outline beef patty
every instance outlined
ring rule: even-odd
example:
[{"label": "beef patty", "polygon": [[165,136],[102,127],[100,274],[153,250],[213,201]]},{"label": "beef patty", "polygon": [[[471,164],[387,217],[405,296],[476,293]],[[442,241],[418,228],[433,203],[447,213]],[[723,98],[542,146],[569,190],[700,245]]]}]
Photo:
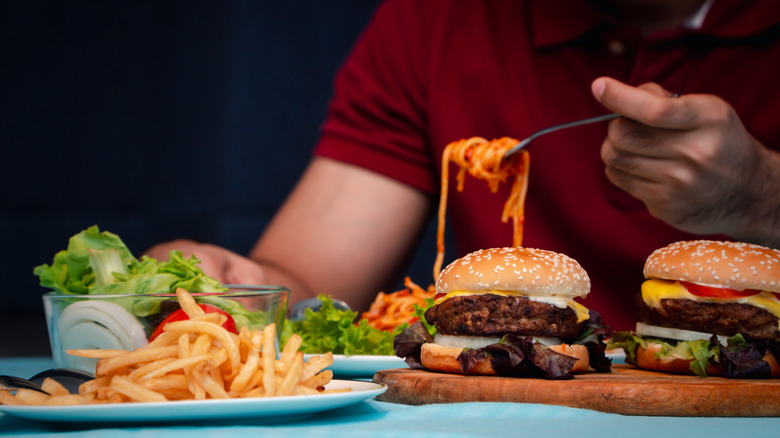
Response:
[{"label": "beef patty", "polygon": [[649,324],[721,335],[730,336],[740,333],[748,340],[769,340],[780,341],[780,331],[778,331],[778,318],[762,308],[743,303],[716,303],[702,302],[684,299],[662,299],[660,307],[656,308],[640,303],[639,313],[641,320]]},{"label": "beef patty", "polygon": [[520,336],[557,337],[565,341],[572,341],[579,337],[584,323],[577,323],[577,316],[571,308],[559,308],[549,304],[533,301],[521,296],[506,296],[491,294],[481,295],[467,295],[450,298],[427,310],[424,317],[430,324],[435,325],[438,331],[446,335],[462,335],[492,337],[499,337],[509,333]]}]

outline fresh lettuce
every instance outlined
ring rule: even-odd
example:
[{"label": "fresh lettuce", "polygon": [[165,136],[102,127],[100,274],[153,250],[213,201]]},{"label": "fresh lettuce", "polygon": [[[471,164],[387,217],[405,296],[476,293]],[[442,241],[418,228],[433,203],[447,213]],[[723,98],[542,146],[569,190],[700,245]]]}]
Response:
[{"label": "fresh lettuce", "polygon": [[623,349],[626,354],[626,362],[636,366],[636,352],[638,347],[647,348],[648,344],[652,343],[661,345],[661,350],[655,355],[660,359],[681,359],[691,361],[690,368],[693,373],[700,377],[706,377],[709,366],[715,364],[722,364],[724,376],[730,378],[768,378],[772,369],[767,362],[762,359],[767,348],[772,348],[776,342],[768,347],[760,343],[747,342],[742,335],[738,334],[727,339],[727,345],[721,345],[715,335],[708,340],[676,341],[643,336],[633,332],[621,331],[615,333],[608,343],[607,348]]},{"label": "fresh lettuce", "polygon": [[589,365],[597,372],[611,372],[611,359],[606,356],[607,345],[605,340],[610,338],[613,332],[611,328],[604,323],[600,313],[590,308],[589,313],[589,318],[583,331],[580,336],[573,344],[585,345],[589,353]]},{"label": "fresh lettuce", "polygon": [[412,314],[423,326],[431,336],[434,336],[437,332],[435,325],[429,324],[425,318],[425,313],[428,308],[432,307],[435,301],[435,297],[431,297],[426,299],[425,300],[426,307],[422,307],[414,303],[414,310]]},{"label": "fresh lettuce", "polygon": [[771,365],[763,359],[768,348],[777,358],[778,343],[775,341],[765,341],[761,343],[752,342],[748,342],[739,334],[728,339],[726,347],[719,345],[720,355],[720,361],[723,365],[725,375],[734,378],[767,378],[771,377]]},{"label": "fresh lettuce", "polygon": [[300,350],[306,353],[318,354],[330,351],[335,354],[354,355],[393,355],[393,339],[396,333],[403,329],[405,325],[401,327],[392,333],[383,331],[370,326],[366,320],[355,321],[359,313],[349,310],[341,310],[334,307],[332,298],[322,294],[318,296],[322,304],[321,308],[317,311],[306,309],[304,319],[297,321],[286,320],[281,343],[286,343],[292,333],[298,334],[302,339]]},{"label": "fresh lettuce", "polygon": [[196,257],[184,258],[180,251],[171,251],[170,260],[161,262],[147,256],[142,256],[140,260],[135,258],[119,236],[107,231],[100,232],[96,224],[71,237],[67,249],[57,252],[51,265],[43,264],[35,267],[32,272],[39,277],[41,286],[62,294],[139,294],[174,293],[179,286],[191,292],[211,292],[228,290],[216,280],[208,276],[197,266],[200,262]]},{"label": "fresh lettuce", "polygon": [[505,376],[532,377],[557,380],[564,379],[570,379],[575,377],[569,372],[577,362],[576,358],[556,352],[545,345],[538,342],[534,342],[532,337],[518,337],[507,333],[498,343],[478,349],[464,349],[458,358],[462,370],[467,374],[482,358],[489,357],[493,368],[498,374]]},{"label": "fresh lettuce", "polygon": [[[464,348],[457,359],[464,374],[468,374],[479,361],[489,358],[492,366],[500,375],[524,377],[536,377],[548,379],[569,379],[574,377],[570,372],[577,359],[561,354],[538,342],[534,342],[532,337],[520,337],[508,334],[501,338],[498,343],[475,349]],[[582,334],[573,344],[581,344],[587,346],[590,357],[590,366],[597,372],[611,372],[611,360],[605,356],[606,344],[602,341],[611,335],[611,329],[604,325],[599,314],[593,310]],[[420,358],[422,344],[433,342],[433,335],[428,327],[423,323],[424,319],[414,323],[402,331],[395,337],[394,344],[396,355],[405,359],[406,363],[413,369],[423,368]]]},{"label": "fresh lettuce", "polygon": [[[185,258],[181,251],[170,251],[169,261],[160,261],[144,255],[137,260],[119,236],[106,230],[102,232],[94,225],[69,238],[68,248],[56,253],[51,265],[43,264],[35,267],[32,272],[39,277],[40,285],[62,295],[84,294],[99,295],[128,295],[128,299],[114,299],[115,303],[122,305],[126,310],[138,317],[146,317],[159,314],[162,298],[136,299],[137,294],[174,294],[177,288],[181,287],[191,292],[216,292],[228,290],[215,279],[208,276],[197,266],[200,262],[196,257]],[[258,318],[245,309],[238,302],[236,308],[228,310],[236,319],[244,317],[248,324]]]},{"label": "fresh lettuce", "polygon": [[421,348],[423,344],[434,342],[434,335],[429,332],[422,320],[414,323],[400,332],[394,339],[394,351],[397,356],[403,358],[410,368],[415,369],[420,369],[424,368],[421,361]]},{"label": "fresh lettuce", "polygon": [[626,354],[626,362],[636,366],[636,352],[639,347],[646,348],[651,343],[660,345],[662,349],[655,355],[661,359],[679,359],[691,361],[690,368],[693,373],[701,377],[706,377],[707,371],[710,364],[719,362],[719,355],[718,342],[713,343],[709,340],[697,340],[685,342],[679,342],[647,337],[631,332],[621,331],[615,333],[606,347],[613,349],[623,349]]}]

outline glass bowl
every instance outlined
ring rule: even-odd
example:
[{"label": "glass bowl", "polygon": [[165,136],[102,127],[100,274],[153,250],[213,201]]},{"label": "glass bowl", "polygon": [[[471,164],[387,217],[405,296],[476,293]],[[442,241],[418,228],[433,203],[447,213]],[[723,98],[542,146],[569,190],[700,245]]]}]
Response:
[{"label": "glass bowl", "polygon": [[[113,349],[132,350],[147,344],[154,331],[164,319],[180,308],[175,294],[74,295],[51,292],[43,295],[43,301],[53,359],[56,367],[78,369],[94,373],[97,360],[68,355],[66,349]],[[224,292],[191,293],[199,304],[217,307],[232,317],[237,331],[245,325],[250,329],[261,329],[269,323],[276,323],[278,342],[286,315],[289,289],[278,286],[226,285],[228,290]]]}]

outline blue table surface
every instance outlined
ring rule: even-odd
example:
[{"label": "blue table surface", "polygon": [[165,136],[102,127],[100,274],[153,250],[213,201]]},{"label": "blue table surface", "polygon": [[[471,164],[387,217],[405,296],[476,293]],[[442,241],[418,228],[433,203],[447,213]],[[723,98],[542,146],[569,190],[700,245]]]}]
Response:
[{"label": "blue table surface", "polygon": [[[565,407],[517,403],[463,403],[410,406],[369,400],[342,408],[325,412],[290,424],[262,425],[240,420],[215,425],[149,424],[115,425],[73,424],[64,426],[20,419],[0,413],[0,435],[47,436],[173,437],[300,436],[310,437],[329,436],[342,438],[355,437],[449,437],[482,436],[488,437],[549,436],[603,437],[607,436],[718,437],[780,437],[780,418],[710,418],[626,416]],[[0,358],[0,373],[27,377],[53,366],[50,358]]]}]

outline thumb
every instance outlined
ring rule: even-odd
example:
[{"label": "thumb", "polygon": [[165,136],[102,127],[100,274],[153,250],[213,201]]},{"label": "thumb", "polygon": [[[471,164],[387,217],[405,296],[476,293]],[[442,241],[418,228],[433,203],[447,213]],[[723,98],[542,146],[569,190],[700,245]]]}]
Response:
[{"label": "thumb", "polygon": [[591,89],[592,93],[598,102],[603,103],[602,98],[605,91],[607,84],[607,80],[610,78],[603,77],[599,77],[593,81],[591,85]]},{"label": "thumb", "polygon": [[609,77],[599,77],[592,82],[591,90],[595,98],[608,109],[625,117],[652,127],[672,129],[687,129],[697,114],[692,113],[692,109],[685,98],[676,99],[677,95],[672,94],[656,83],[648,83],[637,87],[631,86]]}]

